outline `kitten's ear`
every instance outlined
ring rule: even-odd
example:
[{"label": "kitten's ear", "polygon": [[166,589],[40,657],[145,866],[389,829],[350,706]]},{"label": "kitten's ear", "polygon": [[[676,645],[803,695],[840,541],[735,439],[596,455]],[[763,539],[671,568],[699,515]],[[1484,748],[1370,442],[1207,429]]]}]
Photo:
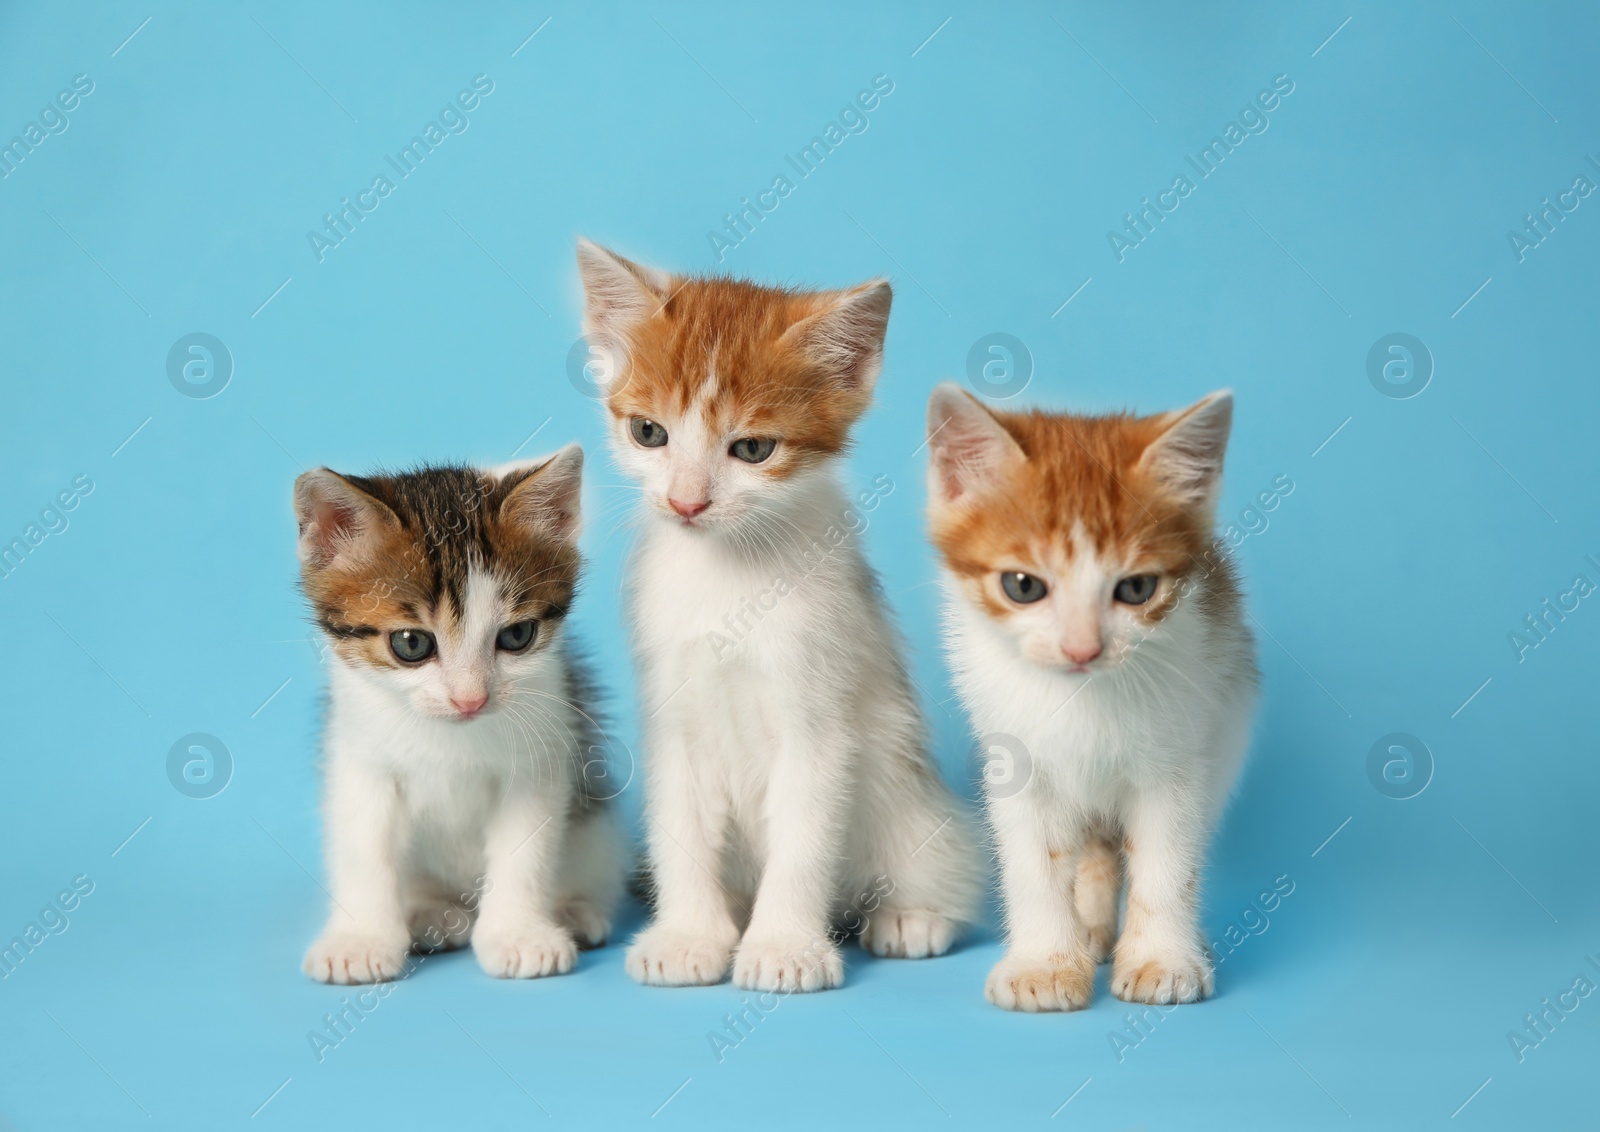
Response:
[{"label": "kitten's ear", "polygon": [[576,538],[579,529],[582,471],[584,456],[580,445],[573,442],[529,472],[510,474],[523,476],[502,502],[499,509],[501,518],[550,534],[564,542]]},{"label": "kitten's ear", "polygon": [[356,557],[370,552],[385,535],[401,528],[400,520],[388,506],[327,467],[304,473],[295,481],[293,499],[299,529],[298,550],[302,564],[323,569],[341,558]]},{"label": "kitten's ear", "polygon": [[928,406],[929,482],[930,498],[941,504],[951,504],[965,496],[979,495],[1003,483],[1008,474],[1027,459],[1014,438],[983,405],[953,382],[944,382],[933,391]]},{"label": "kitten's ear", "polygon": [[1205,508],[1213,506],[1219,493],[1226,446],[1231,429],[1233,399],[1231,390],[1221,390],[1211,394],[1187,409],[1168,414],[1165,430],[1146,448],[1139,461],[1140,468],[1151,474],[1184,503]]},{"label": "kitten's ear", "polygon": [[887,280],[877,279],[853,288],[820,296],[822,306],[787,329],[780,340],[784,346],[801,351],[816,364],[834,374],[849,390],[870,393],[880,371],[885,337],[892,299],[892,288]]},{"label": "kitten's ear", "polygon": [[625,347],[630,330],[662,310],[675,285],[672,275],[633,262],[580,236],[577,243],[577,258],[586,298],[586,308],[583,323],[584,334],[595,347]]}]

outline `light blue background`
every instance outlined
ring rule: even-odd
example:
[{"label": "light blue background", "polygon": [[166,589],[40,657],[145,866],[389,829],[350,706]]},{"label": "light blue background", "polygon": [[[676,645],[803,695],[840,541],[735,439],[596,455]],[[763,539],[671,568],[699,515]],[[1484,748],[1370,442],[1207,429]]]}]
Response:
[{"label": "light blue background", "polygon": [[[0,942],[19,932],[72,876],[89,874],[95,891],[0,988],[0,1109],[16,1128],[909,1126],[1130,1128],[1571,1127],[1594,1122],[1600,999],[1589,998],[1520,1064],[1507,1035],[1584,971],[1598,980],[1596,686],[1600,598],[1591,597],[1520,663],[1506,637],[1581,571],[1598,583],[1595,274],[1600,198],[1590,198],[1520,263],[1506,236],[1600,151],[1600,16],[1590,7],[1431,3],[990,8],[986,5],[549,7],[8,5],[0,18],[0,139],[9,138],[79,72],[96,90],[0,187],[0,536],[9,541],[79,473],[96,487],[0,588],[6,622]],[[572,242],[580,232],[664,268],[715,269],[707,234],[879,73],[895,91],[720,267],[763,280],[836,287],[885,273],[897,286],[885,371],[849,466],[855,484],[886,473],[896,485],[865,537],[901,621],[945,773],[970,791],[969,739],[939,658],[934,562],[922,535],[923,400],[992,331],[1022,338],[1035,368],[1021,403],[1156,411],[1231,385],[1239,397],[1222,514],[1235,517],[1281,473],[1297,487],[1238,550],[1259,626],[1266,690],[1253,757],[1208,875],[1205,922],[1215,937],[1277,876],[1295,891],[1219,970],[1216,999],[1172,1014],[1120,1062],[1109,1040],[1129,1008],[1106,993],[1076,1016],[1014,1017],[985,1005],[981,983],[1000,950],[991,925],[948,958],[918,964],[850,957],[844,991],[786,1002],[719,1065],[707,1037],[742,997],[733,988],[657,991],[627,981],[614,945],[557,980],[494,983],[465,954],[430,960],[319,1065],[306,1037],[346,992],[309,983],[297,964],[323,913],[315,764],[321,673],[296,589],[289,487],[302,465],[353,471],[426,459],[500,460],[579,438],[589,447],[587,582],[576,619],[602,661],[624,739],[638,735],[617,600],[629,497],[600,449],[600,413],[565,377],[580,311]],[[305,236],[479,72],[496,87],[455,135],[319,264]],[[1240,149],[1120,264],[1106,236],[1280,73],[1296,90]],[[168,783],[167,748],[196,730],[221,737],[237,765],[224,793],[194,801]],[[196,330],[225,341],[236,369],[221,396],[191,400],[167,381],[168,348]],[[1437,764],[1424,793],[1396,801],[1367,779],[1368,747],[1396,730],[1422,738]],[[1421,396],[1396,401],[1368,382],[1368,348],[1396,330],[1426,342],[1435,372]]]}]

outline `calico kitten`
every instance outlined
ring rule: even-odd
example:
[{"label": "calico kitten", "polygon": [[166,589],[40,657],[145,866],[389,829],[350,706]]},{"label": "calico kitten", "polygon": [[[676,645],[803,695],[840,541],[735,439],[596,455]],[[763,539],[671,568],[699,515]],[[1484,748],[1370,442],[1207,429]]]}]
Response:
[{"label": "calico kitten", "polygon": [[867,409],[880,364],[892,292],[883,280],[835,292],[788,292],[725,279],[672,277],[580,240],[578,257],[587,296],[585,335],[610,361],[606,400],[616,461],[640,486],[644,528],[631,567],[631,601],[647,746],[646,835],[656,897],[655,921],[630,945],[625,968],[639,982],[658,985],[710,984],[728,977],[749,990],[816,990],[842,984],[842,959],[830,931],[863,895],[887,891],[860,930],[863,946],[880,955],[922,957],[944,953],[975,909],[980,880],[967,822],[927,756],[920,717],[878,587],[852,536],[862,517],[841,486],[839,465],[851,425]]},{"label": "calico kitten", "polygon": [[324,931],[304,957],[303,971],[320,982],[361,983],[396,979],[408,952],[471,944],[483,969],[494,977],[534,977],[571,971],[579,947],[603,943],[621,886],[623,854],[615,817],[585,789],[585,773],[604,740],[592,715],[590,682],[571,651],[563,626],[581,567],[576,544],[583,451],[573,444],[548,459],[493,468],[435,467],[398,475],[342,476],[324,468],[299,476],[294,491],[304,592],[331,647],[329,709],[324,740],[326,853],[333,905]]},{"label": "calico kitten", "polygon": [[[1000,858],[1008,951],[988,976],[986,995],[996,1006],[1026,1011],[1079,1009],[1090,1002],[1096,965],[1116,946],[1111,991],[1124,1000],[1148,1003],[1194,1002],[1212,993],[1213,968],[1198,926],[1200,869],[1245,753],[1258,680],[1239,589],[1227,559],[1213,555],[1213,517],[1233,408],[1230,393],[1215,393],[1183,412],[1098,418],[990,411],[952,383],[937,388],[928,406],[930,527],[945,566],[948,648],[958,688],[987,748],[1013,761],[987,780],[987,809]],[[1127,870],[1127,910],[1120,937],[1116,935],[1121,866]]]}]

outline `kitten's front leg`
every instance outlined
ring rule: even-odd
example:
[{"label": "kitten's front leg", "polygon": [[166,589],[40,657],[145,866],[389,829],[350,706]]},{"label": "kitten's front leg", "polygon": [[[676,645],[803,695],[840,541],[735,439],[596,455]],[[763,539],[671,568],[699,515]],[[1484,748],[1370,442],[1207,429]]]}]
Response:
[{"label": "kitten's front leg", "polygon": [[740,944],[734,966],[733,981],[744,989],[767,991],[828,990],[843,984],[843,964],[839,949],[829,931],[849,788],[842,771],[847,763],[849,738],[841,734],[821,733],[796,718],[776,728],[779,737],[765,799],[766,839],[765,865],[749,925]]},{"label": "kitten's front leg", "polygon": [[397,855],[401,832],[400,797],[393,782],[386,774],[334,753],[329,766],[324,819],[327,866],[333,904],[324,930],[306,953],[302,966],[304,973],[319,981],[344,984],[390,981],[400,976],[411,941],[403,905]]},{"label": "kitten's front leg", "polygon": [[576,964],[578,947],[570,931],[557,920],[552,907],[552,895],[556,890],[556,871],[565,834],[566,815],[559,801],[510,790],[487,826],[485,848],[486,886],[470,942],[483,971],[496,978],[533,978],[570,972]]},{"label": "kitten's front leg", "polygon": [[1082,823],[1053,813],[1042,783],[1035,781],[1015,797],[989,798],[986,804],[998,846],[1008,950],[987,977],[984,997],[1003,1009],[1029,1012],[1078,1010],[1087,1006],[1092,998],[1096,963],[1074,908],[1073,882],[1086,830]]},{"label": "kitten's front leg", "polygon": [[1185,783],[1169,783],[1139,792],[1127,807],[1124,817],[1128,866],[1128,896],[1125,922],[1115,950],[1111,989],[1118,999],[1155,1004],[1197,1002],[1213,993],[1213,967],[1198,930],[1198,883],[1206,839],[1194,798]]},{"label": "kitten's front leg", "polygon": [[728,813],[726,787],[693,761],[686,734],[671,720],[659,729],[653,744],[646,808],[646,835],[656,895],[655,921],[635,938],[626,953],[625,970],[639,983],[660,986],[711,985],[724,980],[739,933],[732,919],[720,874]]}]

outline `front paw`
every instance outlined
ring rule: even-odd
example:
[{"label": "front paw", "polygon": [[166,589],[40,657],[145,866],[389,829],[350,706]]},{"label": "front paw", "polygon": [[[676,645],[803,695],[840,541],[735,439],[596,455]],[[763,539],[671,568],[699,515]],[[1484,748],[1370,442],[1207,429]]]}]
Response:
[{"label": "front paw", "polygon": [[472,947],[482,969],[493,978],[536,978],[570,972],[576,966],[578,947],[570,933],[553,924],[487,925],[480,923],[473,934]]},{"label": "front paw", "polygon": [[1007,954],[991,971],[986,981],[985,998],[1002,1009],[1027,1012],[1051,1012],[1079,1010],[1087,1006],[1093,997],[1093,985],[1096,965],[1092,956],[1085,951],[1074,954],[1054,954],[1046,956],[1022,956]]},{"label": "front paw", "polygon": [[636,937],[626,954],[625,967],[628,974],[639,983],[658,986],[689,986],[718,984],[726,978],[732,953],[733,940],[724,941],[716,937],[657,925],[649,928]]},{"label": "front paw", "polygon": [[826,939],[811,940],[791,937],[753,938],[747,936],[740,946],[734,963],[733,982],[746,990],[791,992],[827,990],[842,986],[844,979],[842,958],[837,945]]},{"label": "front paw", "polygon": [[1213,969],[1209,961],[1197,950],[1172,954],[1118,952],[1110,983],[1113,995],[1125,1001],[1159,1005],[1197,1002],[1211,995],[1214,989]]},{"label": "front paw", "polygon": [[917,959],[943,955],[953,944],[957,926],[950,919],[930,912],[880,909],[869,918],[860,935],[861,945],[873,954],[884,957],[899,957]]},{"label": "front paw", "polygon": [[305,974],[320,982],[344,985],[392,981],[401,976],[410,944],[408,936],[403,932],[391,935],[344,930],[329,930],[315,941],[303,958],[302,969]]}]

